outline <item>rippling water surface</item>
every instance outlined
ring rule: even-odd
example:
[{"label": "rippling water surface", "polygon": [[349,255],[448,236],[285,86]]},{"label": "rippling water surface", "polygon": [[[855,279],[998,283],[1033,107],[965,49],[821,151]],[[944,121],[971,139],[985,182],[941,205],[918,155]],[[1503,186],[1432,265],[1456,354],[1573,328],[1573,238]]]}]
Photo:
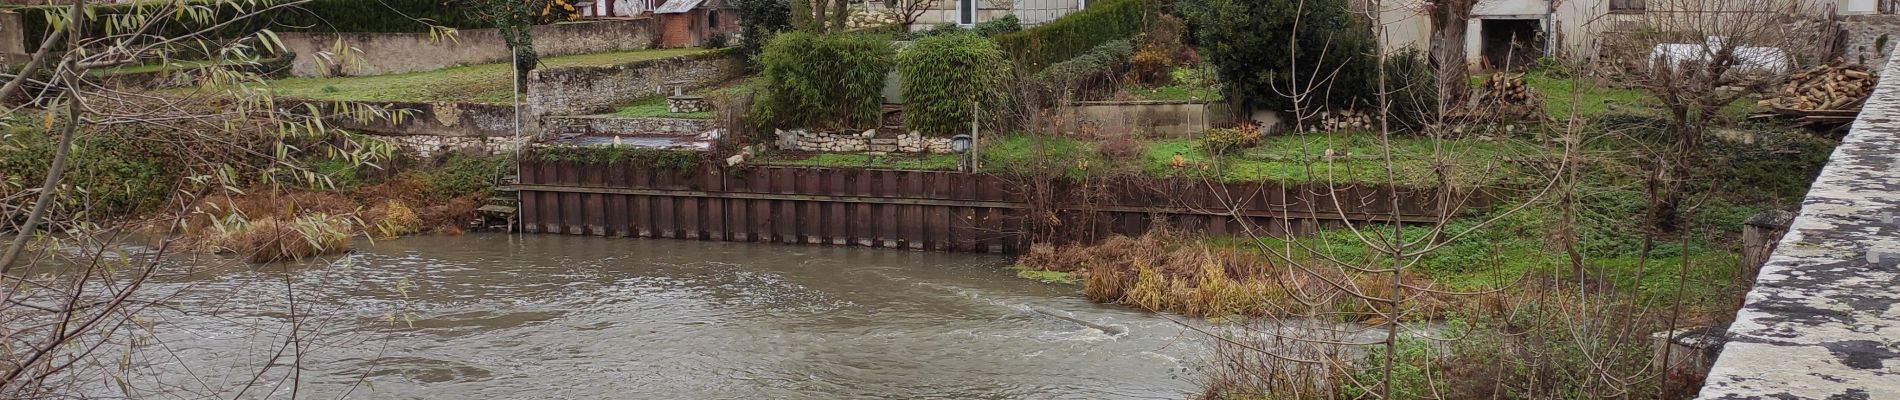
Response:
[{"label": "rippling water surface", "polygon": [[[1196,335],[1161,317],[1087,302],[1074,294],[1075,286],[1049,285],[1014,278],[1004,257],[866,249],[526,235],[481,234],[458,237],[421,237],[359,244],[357,253],[326,263],[256,266],[200,258],[195,273],[162,277],[151,292],[171,295],[174,308],[154,312],[156,340],[137,353],[141,380],[237,397],[290,397],[291,383],[281,383],[302,348],[298,398],[1167,398],[1185,398],[1195,386],[1183,378],[1208,352]],[[283,347],[294,320],[299,346]],[[228,388],[261,381],[239,395]],[[263,364],[279,366],[256,376]]]}]

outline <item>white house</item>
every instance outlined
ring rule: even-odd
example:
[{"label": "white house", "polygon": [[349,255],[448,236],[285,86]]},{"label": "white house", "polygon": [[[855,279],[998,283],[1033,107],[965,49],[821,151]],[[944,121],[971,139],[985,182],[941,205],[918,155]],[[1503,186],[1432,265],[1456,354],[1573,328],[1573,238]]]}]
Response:
[{"label": "white house", "polygon": [[[1520,66],[1546,55],[1562,54],[1577,57],[1594,57],[1612,33],[1633,31],[1662,13],[1700,19],[1725,12],[1718,10],[1684,10],[1677,4],[1716,4],[1720,1],[1746,2],[1755,0],[1479,0],[1469,22],[1465,44],[1468,64],[1474,68]],[[1900,0],[1802,0],[1798,17],[1819,18],[1832,14],[1841,17],[1848,54],[1860,48],[1881,54],[1867,58],[1871,62],[1882,60],[1887,49],[1873,49],[1867,44],[1899,25],[1891,23],[1900,17],[1892,14],[1900,10]],[[1408,47],[1424,50],[1430,46],[1430,20],[1423,8],[1431,0],[1381,0],[1379,12],[1385,47],[1391,49]],[[1371,1],[1361,0],[1361,8],[1369,8]]]},{"label": "white house", "polygon": [[[945,23],[951,23],[966,26],[988,21],[1007,15],[1015,15],[1024,26],[1040,25],[1086,7],[1088,0],[934,0],[930,7],[921,14],[912,29],[925,29]],[[876,1],[872,1],[872,9],[885,9]]]}]

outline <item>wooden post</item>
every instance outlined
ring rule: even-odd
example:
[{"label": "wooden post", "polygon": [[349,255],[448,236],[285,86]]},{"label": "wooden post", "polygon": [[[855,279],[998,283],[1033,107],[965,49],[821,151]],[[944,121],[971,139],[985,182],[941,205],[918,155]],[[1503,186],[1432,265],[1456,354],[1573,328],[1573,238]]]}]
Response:
[{"label": "wooden post", "polygon": [[1746,286],[1752,286],[1760,269],[1767,261],[1781,238],[1787,231],[1796,213],[1780,210],[1771,210],[1759,213],[1746,220],[1743,233],[1743,246],[1739,263],[1740,271],[1739,280]]},{"label": "wooden post", "polygon": [[978,156],[979,140],[978,131],[978,107],[977,103],[973,98],[972,105],[972,121],[970,147],[968,151],[970,170],[969,172],[975,172],[980,170],[980,159]]}]

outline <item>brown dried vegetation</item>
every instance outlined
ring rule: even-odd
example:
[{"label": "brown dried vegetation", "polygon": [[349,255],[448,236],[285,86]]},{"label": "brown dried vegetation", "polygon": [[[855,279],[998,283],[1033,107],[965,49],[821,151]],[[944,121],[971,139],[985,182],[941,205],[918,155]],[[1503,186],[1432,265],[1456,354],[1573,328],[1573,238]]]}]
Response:
[{"label": "brown dried vegetation", "polygon": [[[1321,316],[1332,320],[1373,322],[1381,319],[1375,304],[1361,297],[1386,298],[1393,295],[1385,275],[1362,274],[1330,268],[1298,267],[1250,249],[1211,246],[1191,239],[1183,239],[1165,229],[1154,229],[1139,237],[1115,236],[1093,246],[1033,246],[1020,262],[1027,268],[1071,273],[1084,282],[1083,295],[1096,302],[1122,304],[1148,310],[1211,318],[1235,316],[1270,317]],[[1430,318],[1443,315],[1463,302],[1453,297],[1410,293],[1406,318]],[[1409,274],[1405,279],[1416,285],[1429,286],[1427,279]]]}]

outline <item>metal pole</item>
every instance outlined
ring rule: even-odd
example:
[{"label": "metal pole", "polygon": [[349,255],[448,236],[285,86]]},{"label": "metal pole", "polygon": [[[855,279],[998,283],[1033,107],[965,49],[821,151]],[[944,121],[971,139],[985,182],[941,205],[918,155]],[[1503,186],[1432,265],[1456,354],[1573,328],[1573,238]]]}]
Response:
[{"label": "metal pole", "polygon": [[[522,160],[521,113],[521,103],[520,99],[521,85],[518,50],[510,45],[512,80],[513,125],[514,141],[513,145],[514,149],[515,183],[519,185],[522,172],[521,164]],[[513,233],[521,233],[515,226],[519,224],[520,207],[522,203],[520,190],[515,190],[516,210],[508,230]]]}]

